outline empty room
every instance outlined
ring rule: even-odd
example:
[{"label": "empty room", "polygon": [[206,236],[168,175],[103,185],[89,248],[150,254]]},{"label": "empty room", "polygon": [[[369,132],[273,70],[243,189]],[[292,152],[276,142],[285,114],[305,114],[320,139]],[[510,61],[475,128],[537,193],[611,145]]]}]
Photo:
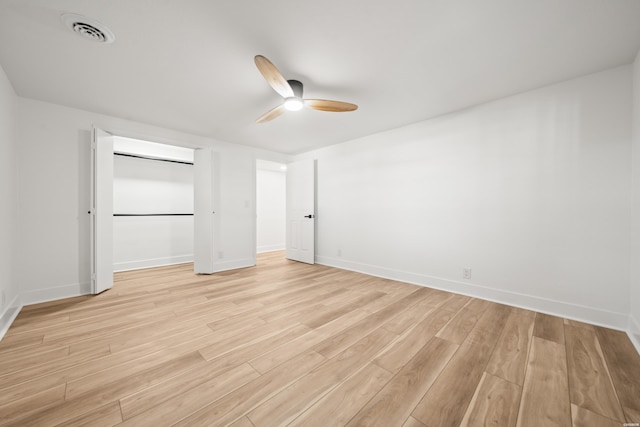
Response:
[{"label": "empty room", "polygon": [[393,427],[489,426],[640,426],[640,3],[636,0],[412,0],[294,1],[0,0],[0,426],[370,426]]}]

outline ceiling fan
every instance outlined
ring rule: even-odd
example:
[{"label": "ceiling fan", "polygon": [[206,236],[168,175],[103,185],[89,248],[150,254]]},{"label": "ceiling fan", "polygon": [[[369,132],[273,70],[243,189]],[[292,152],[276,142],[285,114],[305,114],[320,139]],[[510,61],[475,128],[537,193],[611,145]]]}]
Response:
[{"label": "ceiling fan", "polygon": [[303,84],[297,80],[286,80],[271,61],[261,55],[256,55],[254,59],[256,66],[272,88],[280,95],[284,98],[284,102],[280,105],[270,110],[257,119],[255,123],[261,123],[273,120],[287,111],[297,111],[301,109],[305,106],[312,109],[316,110],[332,112],[345,112],[357,110],[358,106],[350,103],[338,101],[318,99],[303,99]]}]

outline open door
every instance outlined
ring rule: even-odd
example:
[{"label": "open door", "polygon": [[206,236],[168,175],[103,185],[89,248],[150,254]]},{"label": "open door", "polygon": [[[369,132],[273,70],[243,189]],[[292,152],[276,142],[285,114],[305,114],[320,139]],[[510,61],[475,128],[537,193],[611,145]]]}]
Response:
[{"label": "open door", "polygon": [[291,163],[287,165],[286,187],[286,219],[287,223],[286,232],[286,258],[314,265],[315,259],[315,160],[305,160]]},{"label": "open door", "polygon": [[217,183],[215,179],[215,172],[217,168],[217,154],[210,149],[196,149],[194,153],[194,272],[198,274],[212,274],[215,270],[215,253],[214,238],[216,234],[215,208],[215,187]]},{"label": "open door", "polygon": [[97,294],[113,287],[113,151],[114,144],[112,135],[98,128],[93,128],[91,171],[91,222],[90,242],[91,248],[91,292]]}]

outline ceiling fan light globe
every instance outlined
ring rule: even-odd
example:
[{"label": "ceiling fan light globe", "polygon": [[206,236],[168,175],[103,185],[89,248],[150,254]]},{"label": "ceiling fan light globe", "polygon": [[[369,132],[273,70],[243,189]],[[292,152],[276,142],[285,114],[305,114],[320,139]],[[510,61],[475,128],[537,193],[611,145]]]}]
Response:
[{"label": "ceiling fan light globe", "polygon": [[286,98],[283,105],[288,111],[298,111],[302,109],[304,105],[303,100],[297,97],[288,97],[290,98]]}]

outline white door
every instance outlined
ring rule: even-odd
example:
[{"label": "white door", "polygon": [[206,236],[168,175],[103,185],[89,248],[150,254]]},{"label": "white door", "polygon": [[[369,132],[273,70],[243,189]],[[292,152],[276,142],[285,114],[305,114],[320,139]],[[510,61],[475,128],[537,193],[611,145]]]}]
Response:
[{"label": "white door", "polygon": [[305,160],[291,163],[287,165],[286,187],[286,219],[287,223],[286,232],[287,236],[286,251],[286,258],[293,260],[313,264],[315,260],[315,160]]},{"label": "white door", "polygon": [[91,231],[90,235],[91,245],[91,290],[95,295],[113,287],[113,136],[101,129],[93,128],[91,172]]},{"label": "white door", "polygon": [[217,154],[209,149],[197,149],[194,153],[194,272],[200,274],[212,274],[215,270],[215,248],[214,244],[216,217],[215,208],[215,187],[216,183],[214,174],[217,169]]}]

